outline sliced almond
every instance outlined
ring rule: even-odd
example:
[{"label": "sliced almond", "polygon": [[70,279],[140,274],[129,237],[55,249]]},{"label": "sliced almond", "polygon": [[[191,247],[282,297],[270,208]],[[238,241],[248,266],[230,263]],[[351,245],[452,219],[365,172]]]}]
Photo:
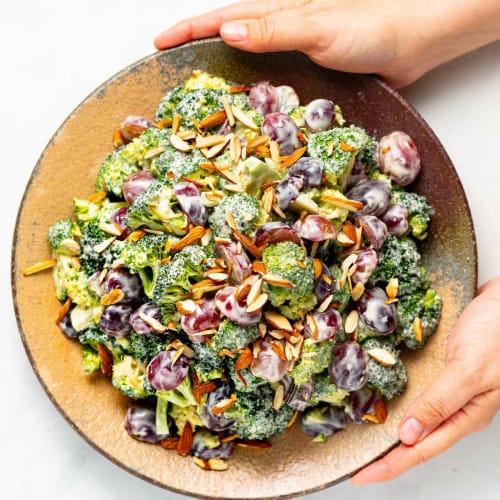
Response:
[{"label": "sliced almond", "polygon": [[199,128],[210,128],[221,125],[223,124],[227,117],[227,114],[225,110],[219,110],[204,118],[199,124]]},{"label": "sliced almond", "polygon": [[49,259],[41,262],[39,262],[27,268],[23,271],[23,275],[28,276],[45,270],[53,268],[56,264],[57,260],[53,259]]},{"label": "sliced almond", "polygon": [[[145,153],[144,158],[146,160],[154,158],[158,156],[165,151],[165,148],[160,146],[160,147],[153,148],[149,150]],[[185,137],[181,137],[184,139],[185,139]]]},{"label": "sliced almond", "polygon": [[167,331],[167,327],[153,317],[146,314],[140,311],[139,316],[140,318],[157,333],[163,333]]},{"label": "sliced almond", "polygon": [[172,134],[176,135],[178,131],[180,126],[181,121],[181,117],[177,112],[173,117],[171,126]]},{"label": "sliced almond", "polygon": [[253,261],[252,264],[252,270],[257,273],[262,274],[266,274],[267,270],[265,265],[264,262],[260,261]]},{"label": "sliced almond", "polygon": [[355,253],[348,255],[342,262],[341,265],[341,270],[346,273],[348,273],[349,269],[355,264],[359,257],[359,255]]},{"label": "sliced almond", "polygon": [[340,231],[337,236],[337,242],[342,246],[343,246],[347,247],[352,245],[356,242],[353,240],[345,233],[346,232]]},{"label": "sliced almond", "polygon": [[228,278],[229,277],[227,273],[221,272],[211,272],[206,276],[210,279],[217,282],[226,281]]},{"label": "sliced almond", "polygon": [[274,311],[269,310],[264,313],[264,317],[269,324],[274,327],[287,332],[292,332],[293,330],[292,326],[289,321],[286,317]]},{"label": "sliced almond", "polygon": [[167,449],[176,449],[180,438],[176,437],[172,436],[174,437],[168,437],[164,439],[158,443],[162,448]]},{"label": "sliced almond", "polygon": [[247,368],[251,363],[253,359],[253,355],[251,350],[249,348],[245,348],[240,354],[234,365],[234,369],[238,371]]},{"label": "sliced almond", "polygon": [[384,366],[392,366],[396,363],[396,359],[394,355],[386,349],[382,348],[375,348],[367,350],[367,354],[373,359]]},{"label": "sliced almond", "polygon": [[240,140],[236,135],[232,135],[231,140],[230,138],[229,148],[231,160],[233,164],[237,164],[241,157],[241,144]]},{"label": "sliced almond", "polygon": [[389,299],[394,299],[397,297],[398,291],[398,284],[399,286],[398,278],[391,278],[388,283],[386,287],[386,292],[388,296]]},{"label": "sliced almond", "polygon": [[293,151],[289,156],[285,157],[281,163],[280,168],[281,169],[283,170],[288,168],[295,163],[303,156],[307,149],[308,148],[304,146]]},{"label": "sliced almond", "polygon": [[285,348],[282,342],[278,341],[272,341],[270,345],[271,345],[272,350],[276,353],[281,360],[286,361],[287,361],[286,352],[285,353]]},{"label": "sliced almond", "polygon": [[319,313],[322,313],[326,311],[329,307],[331,304],[333,300],[333,295],[330,295],[326,297],[317,309],[318,314]]},{"label": "sliced almond", "polygon": [[350,211],[358,211],[362,209],[364,205],[363,203],[356,200],[351,200],[330,195],[326,194],[321,194],[321,200],[331,204],[339,208]]},{"label": "sliced almond", "polygon": [[254,281],[249,290],[247,298],[247,304],[250,305],[261,295],[262,281],[260,278]]},{"label": "sliced almond", "polygon": [[262,276],[262,280],[269,284],[279,287],[292,289],[296,286],[288,280],[284,279],[279,276],[274,275],[269,273],[266,273],[266,274]]},{"label": "sliced almond", "polygon": [[69,297],[64,303],[60,309],[59,308],[58,314],[55,320],[55,324],[59,324],[66,315],[71,307],[72,301]]},{"label": "sliced almond", "polygon": [[205,136],[197,135],[195,144],[197,148],[209,148],[226,142],[226,136],[222,135],[211,135]]},{"label": "sliced almond", "polygon": [[362,420],[366,422],[377,424],[379,424],[381,423],[377,417],[376,415],[370,414],[363,414],[361,417]]},{"label": "sliced almond", "polygon": [[224,471],[228,469],[228,467],[227,462],[222,459],[218,458],[209,458],[207,462],[210,471]]},{"label": "sliced almond", "polygon": [[198,404],[201,404],[203,395],[214,391],[217,387],[217,386],[214,382],[210,381],[202,383],[194,383],[193,386],[193,394]]},{"label": "sliced almond", "polygon": [[188,143],[175,134],[171,134],[169,140],[172,146],[179,151],[186,153],[190,152],[192,150],[192,146]]},{"label": "sliced almond", "polygon": [[247,306],[246,311],[247,313],[251,313],[260,311],[264,306],[266,303],[268,299],[268,295],[267,293],[263,293],[257,297],[251,304]]},{"label": "sliced almond", "polygon": [[256,259],[260,260],[262,256],[261,250],[257,247],[251,239],[242,233],[234,227],[232,227],[232,232],[234,237],[242,244],[244,248],[252,254]]},{"label": "sliced almond", "polygon": [[165,118],[154,123],[154,126],[159,129],[162,129],[168,127],[172,125],[172,119],[170,118]]},{"label": "sliced almond", "polygon": [[318,339],[319,333],[319,327],[317,322],[316,319],[312,313],[308,313],[306,316],[306,323],[311,333],[313,339]]},{"label": "sliced almond", "polygon": [[258,147],[267,145],[270,141],[270,137],[266,135],[261,135],[249,140],[247,146],[246,145],[247,153],[251,153],[255,151]]},{"label": "sliced almond", "polygon": [[387,417],[388,413],[386,405],[384,401],[385,400],[377,400],[374,405],[375,416],[376,416],[380,423],[384,423]]},{"label": "sliced almond", "polygon": [[139,230],[135,230],[127,236],[127,240],[129,241],[136,242],[147,234],[146,231],[145,231],[141,229],[137,229]]},{"label": "sliced almond", "polygon": [[230,103],[227,95],[223,95],[221,98],[221,101],[223,105],[229,125],[232,127],[235,125],[235,120],[234,115],[232,109],[231,103]]},{"label": "sliced almond", "polygon": [[196,131],[192,130],[180,130],[182,131],[178,131],[176,135],[182,139],[186,141],[192,140],[196,139],[197,135]]},{"label": "sliced almond", "polygon": [[300,412],[297,410],[295,410],[291,418],[286,427],[286,429],[290,429],[292,427],[296,420]]},{"label": "sliced almond", "polygon": [[332,155],[335,148],[335,143],[332,141],[330,141],[327,146],[327,156],[331,156]]},{"label": "sliced almond", "polygon": [[273,205],[276,201],[276,196],[273,187],[269,187],[265,189],[261,199],[262,208],[268,213],[270,213],[272,209]]},{"label": "sliced almond", "polygon": [[261,322],[258,325],[259,338],[260,336],[261,338],[265,336],[267,332],[267,326],[266,324]]},{"label": "sliced almond", "polygon": [[342,141],[339,145],[340,149],[345,152],[350,152],[355,151],[358,149],[354,146],[351,146],[351,145],[347,143]]},{"label": "sliced almond", "polygon": [[313,259],[314,271],[314,275],[315,279],[317,279],[321,276],[323,269],[323,265],[321,260],[317,258],[315,258]]},{"label": "sliced almond", "polygon": [[354,301],[358,301],[361,297],[363,294],[365,290],[363,283],[359,282],[353,286],[351,291],[351,295]]},{"label": "sliced almond", "polygon": [[93,193],[89,197],[88,195],[87,201],[89,201],[91,203],[98,203],[102,201],[106,198],[107,198],[107,192],[105,191],[101,191]]},{"label": "sliced almond", "polygon": [[424,328],[422,320],[418,317],[415,317],[412,323],[412,326],[415,338],[418,342],[422,342],[424,337]]},{"label": "sliced almond", "polygon": [[271,443],[261,440],[257,440],[244,439],[237,441],[236,445],[240,447],[246,448],[267,449],[272,447]]},{"label": "sliced almond", "polygon": [[117,224],[108,223],[104,221],[100,221],[98,226],[102,231],[112,235],[115,236],[119,236],[123,233],[123,229]]},{"label": "sliced almond", "polygon": [[193,456],[193,462],[199,467],[204,470],[211,470],[208,464],[208,461],[202,458],[195,456]]},{"label": "sliced almond", "polygon": [[345,319],[344,324],[344,329],[347,334],[351,334],[355,332],[358,326],[359,314],[355,309],[349,313]]},{"label": "sliced almond", "polygon": [[283,404],[284,400],[284,387],[282,384],[278,384],[278,386],[276,389],[273,402],[273,409],[277,411],[280,409]]},{"label": "sliced almond", "polygon": [[232,111],[235,118],[237,120],[250,129],[258,131],[259,130],[259,126],[243,111],[237,107],[233,105],[232,106]]},{"label": "sliced almond", "polygon": [[171,252],[174,253],[180,250],[197,242],[204,236],[205,232],[205,228],[202,226],[194,226],[188,233],[188,234],[179,241],[173,244],[170,249]]},{"label": "sliced almond", "polygon": [[223,186],[225,190],[237,193],[243,193],[246,191],[244,187],[240,184],[226,184]]},{"label": "sliced almond", "polygon": [[280,163],[280,148],[279,143],[273,140],[269,142],[269,147],[270,155],[273,161],[278,164]]},{"label": "sliced almond", "polygon": [[226,398],[220,401],[213,406],[211,410],[215,415],[219,415],[221,414],[234,405],[237,401],[236,396],[232,395],[231,396],[230,398]]},{"label": "sliced almond", "polygon": [[187,456],[190,452],[192,447],[193,441],[193,430],[190,422],[188,420],[183,427],[182,433],[176,448],[177,454],[181,456]]},{"label": "sliced almond", "polygon": [[108,249],[113,243],[116,239],[116,236],[113,236],[94,246],[94,250],[98,253],[101,253]]},{"label": "sliced almond", "polygon": [[115,304],[119,302],[125,297],[124,291],[118,288],[114,288],[116,289],[113,289],[108,293],[101,297],[101,304],[105,306]]}]

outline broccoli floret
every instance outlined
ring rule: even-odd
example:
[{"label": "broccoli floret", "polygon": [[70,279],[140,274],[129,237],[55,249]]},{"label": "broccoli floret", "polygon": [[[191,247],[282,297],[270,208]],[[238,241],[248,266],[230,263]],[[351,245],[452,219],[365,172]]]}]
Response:
[{"label": "broccoli floret", "polygon": [[324,371],[328,366],[332,358],[333,348],[333,341],[327,340],[320,342],[316,342],[312,339],[308,338],[304,340],[304,341],[300,360],[296,363],[290,375],[296,385],[299,385],[310,381],[313,376]]},{"label": "broccoli floret", "polygon": [[343,273],[339,265],[333,265],[328,268],[332,274],[335,281],[335,286],[333,292],[333,298],[332,302],[335,306],[338,311],[342,313],[350,302],[351,296],[350,290],[348,285],[346,282],[343,287],[340,287],[340,281]]},{"label": "broccoli floret", "polygon": [[87,374],[91,374],[99,370],[100,366],[100,358],[98,353],[93,349],[88,346],[83,346],[82,353],[82,360],[84,372]]},{"label": "broccoli floret", "polygon": [[124,260],[124,265],[133,273],[138,273],[141,279],[146,295],[151,299],[154,287],[156,283],[161,266],[161,262],[168,254],[166,244],[169,239],[173,242],[177,239],[165,235],[147,234],[137,241],[125,241],[119,257]]},{"label": "broccoli floret", "polygon": [[421,196],[414,192],[398,191],[393,192],[392,203],[395,204],[400,204],[405,206],[408,211],[408,215],[409,231],[412,236],[420,240],[426,239],[430,219],[433,213],[433,209],[426,197]]},{"label": "broccoli floret", "polygon": [[199,165],[207,160],[198,148],[193,148],[190,154],[179,151],[171,146],[166,146],[164,152],[153,161],[151,167],[151,171],[157,178],[166,178],[172,182],[178,182],[181,178],[187,178],[199,181],[210,175],[210,172],[204,169]]},{"label": "broccoli floret", "polygon": [[171,185],[162,181],[157,180],[150,185],[147,190],[140,194],[128,209],[126,217],[126,223],[132,230],[144,226],[154,230],[164,231],[176,235],[184,235],[187,231],[187,220],[186,215],[178,208],[177,199]]},{"label": "broccoli floret", "polygon": [[181,436],[185,425],[188,421],[191,425],[193,430],[199,427],[203,427],[204,425],[198,413],[198,406],[187,406],[183,407],[173,404],[169,406],[168,415],[173,419],[176,425],[178,434]]},{"label": "broccoli floret", "polygon": [[263,385],[268,385],[268,382],[260,377],[254,375],[250,368],[246,368],[242,369],[237,372],[234,368],[236,362],[240,354],[236,353],[235,358],[226,358],[227,368],[228,373],[234,385],[234,389],[238,392],[251,392],[256,390]]},{"label": "broccoli floret", "polygon": [[291,418],[294,410],[284,403],[278,410],[273,409],[274,392],[269,385],[264,385],[259,387],[256,391],[248,392],[236,392],[236,401],[229,409],[224,412],[224,416],[229,419],[235,419],[235,422],[231,428],[231,432],[235,432],[242,438],[262,440],[283,432]]},{"label": "broccoli floret", "polygon": [[86,199],[73,198],[73,211],[79,226],[83,229],[87,223],[98,220],[96,221],[110,222],[111,217],[114,212],[119,209],[128,205],[125,201],[111,201],[106,197],[97,201],[90,201]]},{"label": "broccoli floret", "polygon": [[150,360],[160,352],[163,351],[172,340],[169,335],[161,334],[161,335],[152,333],[144,335],[133,332],[127,336],[128,344],[126,348],[127,353],[136,358],[144,362],[146,362]]},{"label": "broccoli floret", "polygon": [[182,117],[181,124],[187,128],[194,128],[193,120],[201,121],[208,116],[217,111],[224,109],[221,97],[227,93],[222,90],[210,88],[200,88],[192,90],[185,95],[173,109],[173,115],[178,114]]},{"label": "broccoli floret", "polygon": [[70,313],[70,318],[72,327],[78,332],[81,332],[97,324],[104,310],[104,306],[100,304],[95,305],[90,307],[84,307],[77,305],[71,308]]},{"label": "broccoli floret", "polygon": [[315,406],[322,402],[337,406],[341,406],[344,400],[349,394],[349,392],[338,388],[330,379],[329,375],[326,373],[320,373],[314,377],[314,387],[312,396],[309,402],[309,406]]},{"label": "broccoli floret", "polygon": [[388,235],[382,247],[377,251],[378,257],[378,265],[370,277],[370,283],[374,284],[381,283],[386,283],[392,278],[398,278],[399,283],[398,290],[398,295],[401,296],[414,293],[428,287],[429,282],[426,270],[420,263],[421,257],[416,244],[410,237],[404,237],[399,239],[392,235]]},{"label": "broccoli floret", "polygon": [[360,162],[364,166],[366,174],[371,178],[376,174],[380,173],[378,166],[378,143],[373,137],[369,137],[368,141],[364,148],[358,153],[356,160]]},{"label": "broccoli floret", "polygon": [[221,378],[224,368],[224,358],[218,356],[218,353],[211,349],[209,345],[205,342],[193,342],[191,345],[195,353],[194,363],[192,367],[200,381],[203,382]]},{"label": "broccoli floret", "polygon": [[51,249],[55,253],[72,256],[80,254],[80,248],[78,240],[81,236],[81,232],[77,223],[70,219],[63,219],[54,223],[49,229],[47,238]]},{"label": "broccoli floret", "polygon": [[[429,289],[410,295],[400,297],[396,305],[398,321],[398,325],[397,330],[405,344],[409,348],[413,350],[423,347],[436,329],[439,321],[441,310],[441,298],[433,289]],[[423,331],[422,341],[418,341],[415,335],[413,323],[416,317],[422,321]]]},{"label": "broccoli floret", "polygon": [[252,238],[256,230],[267,221],[268,215],[263,209],[259,201],[254,197],[246,193],[239,193],[231,196],[226,196],[212,211],[209,217],[209,224],[215,236],[223,238],[229,238],[232,234],[231,229],[227,221],[229,211],[232,215],[238,230]]},{"label": "broccoli floret", "polygon": [[124,351],[119,339],[116,339],[108,335],[97,326],[92,326],[79,335],[78,340],[84,347],[91,350],[95,353],[97,353],[99,343],[102,344],[112,353],[114,363],[118,363],[124,356]]},{"label": "broccoli floret", "polygon": [[407,372],[405,367],[399,356],[399,351],[388,341],[372,338],[367,340],[362,344],[365,351],[368,352],[373,349],[383,349],[388,352],[395,358],[396,362],[391,366],[385,366],[369,355],[367,356],[368,360],[367,369],[367,382],[368,386],[375,388],[387,399],[391,399],[402,394],[406,386],[407,380]]},{"label": "broccoli floret", "polygon": [[158,274],[158,278],[153,293],[153,302],[162,308],[163,312],[164,320],[170,320],[170,315],[174,313],[175,309],[175,304],[185,296],[189,294],[193,283],[200,281],[203,277],[207,255],[203,248],[199,246],[193,245],[186,247],[176,254],[170,262],[162,266]]},{"label": "broccoli floret", "polygon": [[210,340],[210,349],[217,353],[222,349],[225,348],[232,351],[245,348],[249,344],[258,338],[259,334],[257,325],[243,326],[227,319],[221,322],[217,332]]},{"label": "broccoli floret", "polygon": [[258,196],[261,186],[281,179],[281,175],[277,164],[268,158],[263,161],[253,156],[251,156],[244,161],[242,169],[242,176],[241,180],[246,192],[254,196]]},{"label": "broccoli floret", "polygon": [[171,119],[173,116],[173,111],[177,104],[190,92],[181,85],[174,88],[165,94],[160,103],[155,116],[155,120],[158,121],[165,119]]},{"label": "broccoli floret", "polygon": [[[356,155],[369,143],[370,138],[364,130],[358,127],[351,126],[344,128],[336,128],[310,135],[307,148],[309,156],[317,158],[323,162],[326,181],[331,187],[337,187],[342,191],[345,186],[348,177],[352,169]],[[333,143],[333,151],[329,154],[332,147]]]},{"label": "broccoli floret", "polygon": [[261,254],[266,267],[267,273],[288,281],[292,284],[294,288],[288,288],[265,283],[263,288],[269,295],[269,300],[272,305],[279,309],[281,313],[292,320],[301,318],[316,305],[317,301],[313,292],[314,284],[314,266],[312,260],[306,257],[305,251],[301,246],[289,241],[268,245]]},{"label": "broccoli floret", "polygon": [[146,366],[139,360],[126,354],[119,362],[113,364],[112,385],[117,389],[129,397],[137,399],[142,399],[154,394],[154,390],[150,384],[147,375]]},{"label": "broccoli floret", "polygon": [[163,146],[169,143],[169,131],[166,129],[161,130],[152,126],[129,143],[117,150],[112,152],[103,162],[97,176],[95,187],[97,191],[106,191],[119,198],[123,198],[123,184],[127,178],[138,171],[150,161],[145,159],[145,154],[151,149]]},{"label": "broccoli floret", "polygon": [[171,390],[167,391],[157,391],[156,394],[157,397],[162,399],[179,407],[184,408],[190,406],[194,406],[198,404],[195,398],[193,393],[193,389],[191,379],[188,374],[184,379],[177,387]]}]

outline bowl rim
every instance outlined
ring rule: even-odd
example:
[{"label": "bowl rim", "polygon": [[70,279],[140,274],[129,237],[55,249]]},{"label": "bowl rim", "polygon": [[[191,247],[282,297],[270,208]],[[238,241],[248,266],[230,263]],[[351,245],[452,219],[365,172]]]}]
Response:
[{"label": "bowl rim", "polygon": [[[97,95],[110,84],[124,75],[157,58],[164,52],[182,50],[191,46],[217,42],[224,43],[220,37],[212,37],[204,39],[191,41],[171,48],[166,51],[156,51],[133,62],[118,71],[101,83],[77,104],[74,108],[57,128],[43,149],[27,181],[17,212],[11,245],[11,296],[18,330],[24,349],[38,381],[54,406],[68,423],[72,429],[94,449],[120,468],[147,482],[163,489],[194,498],[220,500],[228,497],[222,496],[208,496],[195,493],[173,486],[165,484],[134,469],[115,457],[100,446],[89,436],[79,428],[57,401],[41,375],[22,326],[21,317],[17,298],[16,275],[16,253],[19,235],[19,224],[26,199],[42,163],[47,149],[55,140],[59,133],[87,102]],[[418,123],[429,137],[433,140],[455,175],[458,188],[461,192],[464,202],[464,206],[471,229],[471,241],[473,253],[472,281],[474,285],[471,298],[476,294],[478,285],[478,260],[477,239],[471,211],[462,182],[451,159],[437,136],[419,112],[396,90],[391,87],[377,75],[357,74],[371,79],[385,92],[391,95]],[[292,493],[265,497],[250,497],[240,496],[231,498],[240,500],[271,499],[284,499],[293,498],[324,490],[348,479],[364,468],[388,454],[402,442],[398,439],[384,451],[352,472],[317,486]]]}]

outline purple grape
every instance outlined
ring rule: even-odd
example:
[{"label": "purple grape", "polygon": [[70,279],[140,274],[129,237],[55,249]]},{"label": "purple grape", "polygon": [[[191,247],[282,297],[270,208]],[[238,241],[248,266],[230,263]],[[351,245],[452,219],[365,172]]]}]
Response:
[{"label": "purple grape", "polygon": [[324,131],[331,127],[335,114],[335,107],[333,101],[321,98],[312,101],[305,107],[304,114],[304,123],[309,130],[314,133]]},{"label": "purple grape", "polygon": [[301,145],[297,135],[298,129],[294,122],[286,113],[276,112],[267,115],[262,123],[261,130],[262,134],[268,136],[279,144],[280,148],[280,154],[284,156],[290,154]]},{"label": "purple grape", "polygon": [[170,436],[170,434],[157,435],[156,430],[156,414],[154,409],[132,406],[127,411],[125,423],[125,429],[128,434],[135,439],[141,441],[148,443],[155,444]]},{"label": "purple grape", "polygon": [[330,308],[323,312],[314,312],[312,315],[318,328],[316,336],[314,336],[307,321],[306,321],[304,329],[305,334],[310,337],[315,341],[318,342],[330,339],[334,339],[336,334],[340,329],[342,325],[342,318],[339,312],[335,308]]},{"label": "purple grape", "polygon": [[358,184],[353,187],[346,193],[346,197],[352,200],[360,201],[364,204],[363,208],[355,214],[382,215],[389,208],[392,195],[389,187],[386,182],[378,180],[368,180]]},{"label": "purple grape", "polygon": [[135,173],[128,177],[124,183],[123,188],[123,194],[125,199],[130,206],[139,195],[146,191],[149,187],[157,178],[148,170],[142,170]]},{"label": "purple grape", "polygon": [[181,322],[181,326],[184,331],[189,337],[192,342],[201,342],[206,340],[206,336],[202,335],[195,335],[199,332],[213,328],[217,328],[220,322],[220,313],[216,306],[215,300],[204,298],[201,302],[197,303],[195,310],[192,314],[182,315]]},{"label": "purple grape", "polygon": [[296,230],[284,223],[279,221],[273,221],[264,224],[256,231],[254,241],[255,245],[259,247],[265,245],[285,241],[291,241],[300,245],[301,240],[296,231]]},{"label": "purple grape", "polygon": [[298,96],[294,89],[287,85],[281,85],[276,87],[275,87],[278,94],[279,100],[279,107],[278,111],[285,113],[288,113],[300,105],[300,101]]},{"label": "purple grape", "polygon": [[245,251],[239,247],[236,243],[232,242],[227,244],[219,243],[215,243],[214,250],[217,257],[221,258],[228,267],[231,266],[230,277],[232,284],[239,284],[252,273],[251,261]]},{"label": "purple grape", "polygon": [[241,303],[236,299],[235,294],[236,287],[232,286],[227,286],[217,292],[215,296],[215,300],[217,307],[225,317],[239,324],[245,326],[253,325],[259,322],[262,315],[261,311],[250,313],[246,312],[247,306],[246,300]]},{"label": "purple grape", "polygon": [[314,293],[317,299],[319,304],[320,304],[329,296],[333,293],[335,286],[335,280],[331,272],[327,266],[321,261],[322,271],[319,277],[315,279],[314,284]]},{"label": "purple grape", "polygon": [[272,347],[272,343],[281,343],[284,348],[283,343],[270,337],[265,337],[260,343],[260,348],[256,357],[254,357],[250,366],[251,372],[257,377],[259,377],[269,382],[277,382],[287,373],[288,367],[288,361],[282,359]]},{"label": "purple grape", "polygon": [[207,223],[208,217],[208,209],[203,205],[203,201],[200,193],[197,187],[192,182],[182,182],[175,185],[173,189],[181,209],[195,226],[203,226]]},{"label": "purple grape", "polygon": [[148,302],[143,304],[134,310],[130,316],[129,321],[131,326],[135,332],[141,335],[147,335],[155,332],[152,327],[141,318],[141,314],[148,316],[160,322],[162,321],[162,316],[161,309],[157,306],[150,302]]},{"label": "purple grape", "polygon": [[357,157],[346,182],[346,190],[350,189],[357,184],[365,182],[368,179],[365,166]]},{"label": "purple grape", "polygon": [[309,157],[302,157],[288,169],[288,176],[302,179],[304,188],[307,189],[317,187],[321,185],[323,176],[323,164],[320,159]]},{"label": "purple grape", "polygon": [[235,448],[235,441],[221,442],[219,446],[213,447],[207,447],[207,438],[209,441],[212,437],[208,431],[201,430],[195,433],[193,439],[193,443],[191,449],[191,455],[207,460],[214,458],[229,459],[232,455]]},{"label": "purple grape", "polygon": [[280,182],[274,187],[274,191],[276,196],[276,202],[279,207],[283,210],[287,209],[295,202],[298,197],[303,186],[303,182],[301,178],[295,177],[290,177]]},{"label": "purple grape", "polygon": [[74,339],[78,338],[79,334],[74,328],[71,321],[71,317],[70,315],[71,311],[68,311],[59,322],[58,325],[61,331],[65,336],[69,338]]},{"label": "purple grape", "polygon": [[[340,407],[328,405],[321,405],[305,413],[301,422],[301,429],[307,434],[313,436],[329,436],[344,429],[346,427],[347,423],[346,415],[343,407]],[[311,414],[311,418],[307,417]]]},{"label": "purple grape", "polygon": [[118,338],[129,334],[132,330],[129,319],[133,309],[129,304],[118,303],[107,306],[104,310],[99,321],[99,328],[110,336]]},{"label": "purple grape", "polygon": [[296,386],[291,377],[286,373],[280,382],[284,385],[284,402],[289,406],[295,410],[304,411],[308,405],[313,393],[314,387],[314,379]]},{"label": "purple grape", "polygon": [[356,264],[356,271],[352,274],[351,278],[354,283],[359,283],[366,284],[368,281],[372,273],[375,269],[378,263],[378,258],[377,254],[373,248],[362,247],[357,251],[358,257]]},{"label": "purple grape", "polygon": [[421,164],[419,152],[414,142],[408,134],[400,131],[395,131],[390,134],[385,136],[380,140],[378,148],[378,159],[380,168],[383,173],[387,175],[398,185],[405,186],[413,182],[420,172]]},{"label": "purple grape", "polygon": [[374,414],[374,403],[381,398],[377,390],[365,386],[361,389],[350,393],[345,410],[354,423],[361,424],[365,422],[362,417],[367,414]]},{"label": "purple grape", "polygon": [[127,225],[125,221],[128,210],[128,207],[122,207],[114,211],[110,218],[110,223],[118,225],[122,231],[121,235],[117,238],[120,240],[124,240],[130,233],[130,230]]},{"label": "purple grape", "polygon": [[175,350],[172,350],[159,352],[148,364],[147,371],[148,379],[154,389],[161,391],[169,391],[179,386],[184,380],[188,374],[189,368],[189,360],[186,356],[182,354],[174,361]]},{"label": "purple grape", "polygon": [[363,236],[370,244],[375,249],[379,249],[386,240],[388,232],[386,224],[379,218],[373,215],[361,215],[355,217],[356,224],[361,227]]},{"label": "purple grape", "polygon": [[393,332],[397,325],[397,320],[396,309],[394,303],[386,304],[388,297],[382,288],[375,287],[371,287],[366,289],[358,305],[358,311],[366,326],[375,332],[379,335],[387,335]]},{"label": "purple grape", "polygon": [[364,386],[367,380],[367,356],[365,352],[359,344],[355,342],[349,342],[336,345],[333,351],[333,357],[329,365],[328,370],[331,380],[341,389],[349,391],[354,391],[359,389]]},{"label": "purple grape", "polygon": [[265,116],[271,113],[278,111],[279,107],[279,95],[276,88],[268,82],[260,82],[254,85],[253,85],[249,92],[249,99],[250,107],[261,112],[263,116]]},{"label": "purple grape", "polygon": [[115,289],[120,289],[124,294],[123,298],[119,302],[123,304],[128,304],[133,302],[140,298],[143,290],[142,287],[142,283],[140,278],[137,274],[133,274],[123,268],[121,269],[113,269],[109,270],[104,281],[104,290],[106,294]]},{"label": "purple grape", "polygon": [[326,217],[319,215],[308,215],[304,218],[301,218],[297,220],[293,227],[301,238],[311,241],[323,241],[335,239],[337,235],[337,231],[335,227]]},{"label": "purple grape", "polygon": [[406,207],[400,204],[393,204],[387,210],[382,217],[382,219],[386,225],[389,233],[397,237],[401,237],[407,233],[409,225],[408,220],[408,211]]},{"label": "purple grape", "polygon": [[149,120],[141,116],[137,116],[131,115],[126,118],[120,127],[120,131],[125,142],[129,142],[144,132],[144,131],[153,126],[153,123]]},{"label": "purple grape", "polygon": [[212,411],[216,404],[231,397],[231,389],[228,383],[224,383],[216,389],[208,394],[206,402],[203,406],[202,410],[200,414],[200,418],[206,427],[210,430],[216,432],[222,432],[230,428],[234,424],[234,419],[229,419],[224,416],[223,413],[217,414]]}]

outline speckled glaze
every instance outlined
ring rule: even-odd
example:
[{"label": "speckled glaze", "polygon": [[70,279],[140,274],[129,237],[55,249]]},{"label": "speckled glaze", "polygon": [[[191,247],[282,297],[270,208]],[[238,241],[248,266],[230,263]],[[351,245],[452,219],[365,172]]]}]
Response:
[{"label": "speckled glaze", "polygon": [[[344,479],[398,444],[397,424],[409,402],[428,386],[442,369],[447,337],[458,315],[474,294],[477,276],[475,235],[465,195],[453,166],[438,140],[416,111],[395,92],[375,78],[335,72],[318,67],[298,53],[252,55],[229,48],[219,40],[208,40],[187,45],[147,57],[108,80],[85,100],[65,121],[45,149],[31,176],[19,212],[13,244],[12,281],[15,308],[22,339],[33,367],[48,395],[73,428],[99,451],[123,468],[155,484],[177,492],[204,498],[282,498],[300,495],[324,488]],[[46,242],[47,229],[56,219],[72,216],[72,197],[87,197],[92,191],[97,169],[111,149],[112,132],[128,113],[153,117],[158,102],[166,91],[188,77],[192,68],[200,68],[243,84],[263,80],[294,86],[303,102],[320,97],[327,97],[340,104],[348,121],[364,127],[378,138],[395,129],[404,130],[413,137],[421,153],[423,169],[415,189],[427,196],[436,210],[430,237],[425,243],[424,256],[435,287],[444,299],[443,317],[438,331],[424,350],[406,357],[409,374],[408,388],[404,395],[389,404],[389,417],[384,425],[351,425],[344,431],[330,438],[327,444],[315,444],[296,426],[284,435],[274,439],[271,450],[238,449],[226,472],[207,473],[195,466],[190,458],[181,458],[171,451],[131,440],[122,427],[128,402],[101,375],[87,376],[82,372],[80,346],[61,335],[53,322],[60,306],[55,297],[50,271],[24,278],[21,271],[35,262],[51,258]]]}]

